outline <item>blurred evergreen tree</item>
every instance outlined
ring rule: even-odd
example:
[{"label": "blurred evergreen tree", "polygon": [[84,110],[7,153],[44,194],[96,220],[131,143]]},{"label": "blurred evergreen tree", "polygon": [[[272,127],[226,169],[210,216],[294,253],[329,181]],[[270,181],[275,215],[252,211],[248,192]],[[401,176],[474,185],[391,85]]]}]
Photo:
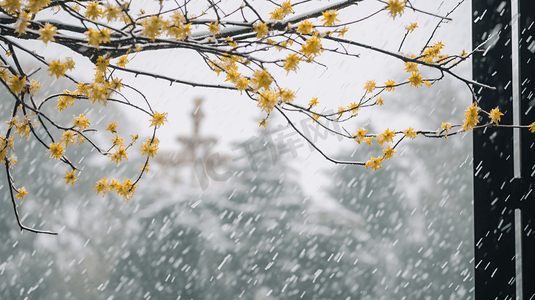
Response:
[{"label": "blurred evergreen tree", "polygon": [[[330,195],[346,208],[362,216],[366,221],[366,229],[372,236],[376,245],[384,245],[383,249],[389,249],[392,263],[385,267],[386,273],[379,275],[381,284],[387,284],[392,291],[392,299],[473,299],[473,276],[472,272],[473,242],[471,151],[471,142],[469,138],[453,137],[448,140],[432,141],[418,137],[408,148],[401,143],[393,159],[384,163],[384,168],[374,172],[360,168],[343,167],[333,170],[333,187],[330,191]],[[419,104],[412,109],[419,111],[419,119],[439,129],[440,124],[433,124],[437,120],[447,120],[466,95],[458,94],[453,88],[448,91],[430,89],[420,95],[421,99],[434,99],[434,101],[414,101]],[[366,157],[377,156],[378,149],[366,147],[355,152]],[[400,110],[396,110],[396,104],[406,110],[410,103],[393,100],[392,107],[396,112],[396,116],[402,117]]]}]

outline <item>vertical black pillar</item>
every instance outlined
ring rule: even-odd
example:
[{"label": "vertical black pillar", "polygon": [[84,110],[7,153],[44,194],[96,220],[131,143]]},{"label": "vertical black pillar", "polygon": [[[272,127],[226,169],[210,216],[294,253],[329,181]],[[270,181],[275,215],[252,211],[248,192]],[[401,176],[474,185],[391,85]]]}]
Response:
[{"label": "vertical black pillar", "polygon": [[[521,177],[519,180],[520,192],[519,207],[522,212],[522,234],[523,288],[523,300],[535,300],[535,133],[532,133],[527,130],[522,130],[520,135],[521,149]],[[520,125],[529,125],[535,122],[535,10],[535,0],[521,0],[519,4],[519,36],[520,98]]]},{"label": "vertical black pillar", "polygon": [[[534,257],[535,253],[535,193],[534,188],[535,142],[534,135],[526,129],[521,129],[520,142],[520,158],[514,156],[513,129],[504,127],[474,129],[474,212],[475,234],[475,290],[476,300],[515,299],[516,295],[515,244],[515,225],[514,212],[518,207],[522,213],[522,234],[523,290],[524,300],[535,299]],[[504,114],[501,124],[513,124],[513,85],[511,9],[511,0],[472,0],[473,16],[473,48],[490,38],[492,39],[482,48],[486,51],[475,53],[473,57],[473,74],[474,80],[496,87],[496,90],[477,90],[479,98],[478,106],[487,111],[499,107]],[[535,56],[534,30],[535,0],[512,0],[519,2],[520,17],[519,22],[520,33],[519,66],[520,77],[519,84],[521,99],[519,107],[521,125],[528,125],[534,122],[535,111],[533,94],[534,90]],[[520,159],[521,167],[520,178],[514,178],[514,159]],[[488,118],[484,116],[482,122],[487,122]]]}]

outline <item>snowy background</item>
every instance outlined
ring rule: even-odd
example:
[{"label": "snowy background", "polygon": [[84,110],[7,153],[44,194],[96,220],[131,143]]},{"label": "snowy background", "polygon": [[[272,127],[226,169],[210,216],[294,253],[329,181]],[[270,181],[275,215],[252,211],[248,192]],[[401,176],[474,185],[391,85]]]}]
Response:
[{"label": "snowy background", "polygon": [[[171,155],[184,149],[176,137],[191,135],[193,129],[191,117],[195,99],[203,98],[201,136],[217,138],[217,143],[210,151],[228,159],[216,172],[232,174],[229,179],[208,178],[203,190],[198,174],[190,164],[172,169],[153,163],[148,177],[144,178],[133,200],[125,204],[115,195],[96,196],[92,188],[103,173],[129,176],[141,166],[140,155],[133,154],[127,167],[104,164],[86,148],[69,154],[74,162],[84,160],[85,167],[75,187],[65,187],[62,181],[64,170],[34,143],[19,154],[19,164],[27,167],[15,169],[14,176],[37,183],[28,188],[31,196],[18,206],[27,225],[61,231],[58,237],[18,233],[5,185],[0,222],[3,243],[0,247],[0,299],[468,299],[473,298],[473,267],[471,149],[471,135],[453,137],[448,140],[430,140],[421,137],[401,144],[394,158],[376,172],[360,167],[334,166],[303,142],[294,154],[270,146],[279,133],[292,134],[282,118],[272,115],[267,131],[257,125],[263,117],[255,103],[234,92],[191,88],[139,77],[132,82],[150,99],[156,99],[153,109],[168,112],[169,122],[160,130],[161,152]],[[326,109],[346,105],[362,95],[365,82],[374,78],[379,84],[389,79],[401,81],[407,77],[402,63],[359,48],[360,58],[354,59],[325,54],[319,60],[330,67],[302,66],[298,75],[289,75],[284,85],[298,88],[296,101],[306,103],[315,96]],[[346,128],[351,133],[366,123],[370,132],[382,132],[387,128],[402,130],[409,127],[434,130],[443,122],[459,123],[470,100],[470,92],[460,83],[446,77],[441,83],[430,88],[401,88],[385,97],[385,105],[363,114]],[[405,42],[403,53],[418,52],[439,20],[406,10],[404,16],[393,20],[384,12],[358,25],[347,37],[396,52],[408,22],[418,22],[419,27]],[[149,63],[161,73],[197,81],[223,81],[208,70],[199,70],[200,59],[185,51],[163,51],[157,55],[139,53],[128,65],[133,68]],[[470,4],[464,2],[452,16],[454,21],[442,25],[432,42],[441,41],[446,45],[444,53],[459,53],[470,48]],[[365,161],[380,150],[327,135],[318,137],[318,146],[332,157]],[[112,121],[143,138],[151,133],[135,114],[111,104],[108,110],[86,112],[104,125]],[[444,16],[458,1],[411,1],[418,7]],[[364,1],[358,7],[363,17],[384,5],[374,1]],[[254,155],[256,168],[243,155],[244,142],[260,152]],[[40,51],[50,59],[66,56],[44,47]],[[465,63],[456,71],[470,78],[470,65]],[[62,91],[62,82],[49,82],[50,91]],[[67,110],[64,114],[66,120],[76,112]],[[1,106],[2,115],[7,115],[9,108]]]}]

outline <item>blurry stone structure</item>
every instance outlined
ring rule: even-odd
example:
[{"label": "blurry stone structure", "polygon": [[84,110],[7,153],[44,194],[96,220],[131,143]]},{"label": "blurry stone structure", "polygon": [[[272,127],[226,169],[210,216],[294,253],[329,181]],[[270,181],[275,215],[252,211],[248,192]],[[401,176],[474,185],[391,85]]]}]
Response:
[{"label": "blurry stone structure", "polygon": [[163,152],[158,154],[155,159],[156,162],[163,172],[170,176],[177,183],[184,181],[181,177],[183,168],[187,167],[191,168],[191,176],[189,184],[195,186],[199,184],[204,188],[207,185],[204,167],[206,163],[212,169],[225,163],[227,159],[225,156],[220,156],[212,152],[212,148],[217,142],[217,138],[213,137],[204,137],[200,135],[200,127],[204,114],[201,108],[203,99],[195,99],[195,107],[191,114],[193,122],[193,134],[189,136],[179,136],[177,139],[182,146],[182,150],[175,152]]}]

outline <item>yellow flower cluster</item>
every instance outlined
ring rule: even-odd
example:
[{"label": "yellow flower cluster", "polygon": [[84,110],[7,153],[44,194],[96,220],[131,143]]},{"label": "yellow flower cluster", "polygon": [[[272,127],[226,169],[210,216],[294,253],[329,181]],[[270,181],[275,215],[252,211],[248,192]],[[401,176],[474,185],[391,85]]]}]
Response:
[{"label": "yellow flower cluster", "polygon": [[111,180],[111,181],[104,177],[98,181],[96,186],[92,188],[97,191],[97,195],[101,192],[103,193],[103,197],[107,193],[114,191],[117,193],[117,196],[121,196],[125,198],[126,201],[129,201],[133,196],[137,187],[132,180],[125,178],[122,183],[114,179]]},{"label": "yellow flower cluster", "polygon": [[415,129],[410,127],[408,129],[404,130],[403,129],[403,133],[405,134],[405,136],[411,139],[417,138],[415,137],[419,134],[413,130]]},{"label": "yellow flower cluster", "polygon": [[405,7],[406,0],[389,0],[387,3],[387,7],[385,8],[393,19],[395,19],[398,15],[400,16],[403,14]]},{"label": "yellow flower cluster", "polygon": [[474,102],[470,107],[467,108],[464,115],[466,118],[464,119],[462,127],[464,131],[473,130],[473,129],[479,122],[478,114],[479,108]]},{"label": "yellow flower cluster", "polygon": [[325,23],[322,25],[327,26],[331,26],[335,25],[335,21],[341,21],[335,17],[337,17],[337,10],[328,10],[330,11],[322,12],[324,18],[321,20]]},{"label": "yellow flower cluster", "polygon": [[15,151],[14,146],[14,137],[10,137],[8,140],[5,136],[0,135],[0,162],[5,162],[5,157],[7,157],[9,149],[11,149],[11,151]]},{"label": "yellow flower cluster", "polygon": [[313,23],[307,20],[305,20],[298,24],[297,28],[297,32],[301,34],[309,34],[313,32],[314,28]]},{"label": "yellow flower cluster", "polygon": [[26,82],[26,78],[25,76],[21,78],[19,75],[13,75],[9,81],[9,83],[8,85],[10,89],[15,95],[19,95],[23,90],[24,86]]},{"label": "yellow flower cluster", "polygon": [[312,59],[320,54],[323,50],[321,42],[319,35],[315,34],[310,38],[303,44],[302,45],[302,49],[298,51],[300,51],[304,55],[310,59]]},{"label": "yellow flower cluster", "polygon": [[75,175],[75,173],[76,169],[74,169],[70,172],[66,172],[66,176],[62,178],[66,180],[66,184],[64,185],[68,185],[70,182],[72,186],[73,185],[77,178]]},{"label": "yellow flower cluster", "polygon": [[158,138],[153,138],[155,139],[150,138],[149,137],[145,143],[141,145],[141,151],[143,156],[147,155],[148,157],[153,158],[157,153],[158,148],[159,146],[159,142]]},{"label": "yellow flower cluster", "polygon": [[28,194],[28,193],[25,188],[24,186],[18,190],[16,196],[16,198],[21,199],[19,200],[23,201],[24,196]]},{"label": "yellow flower cluster", "polygon": [[[385,149],[383,149],[383,155],[376,158],[372,156],[365,164],[367,168],[371,167],[375,171],[382,167],[382,162],[385,160],[391,159],[396,152],[390,145]],[[366,142],[367,145],[372,145],[372,139],[375,135],[368,135],[366,129],[361,128],[353,135],[353,139],[358,143]],[[397,133],[387,128],[384,132],[376,136],[378,144],[383,148],[384,143],[388,143],[392,142]],[[404,131],[404,134],[412,138],[416,137],[417,134],[412,127]]]},{"label": "yellow flower cluster", "polygon": [[5,123],[9,124],[9,128],[11,128],[15,125],[15,130],[20,136],[21,137],[26,137],[27,140],[33,128],[34,129],[38,126],[39,122],[35,118],[34,119],[35,115],[34,113],[31,117],[26,116],[22,119],[20,119],[16,116]]},{"label": "yellow flower cluster", "polygon": [[294,13],[294,11],[291,4],[290,5],[290,0],[283,2],[281,6],[277,8],[272,12],[269,14],[271,15],[270,19],[273,20],[283,20],[284,18],[285,17],[291,13]]},{"label": "yellow flower cluster", "polygon": [[439,41],[432,46],[425,49],[422,54],[423,56],[422,60],[425,62],[429,63],[438,62],[442,60],[448,56],[446,55],[441,54],[441,50],[446,46],[441,42]]},{"label": "yellow flower cluster", "polygon": [[88,31],[84,32],[84,36],[85,35],[89,45],[96,47],[98,49],[100,48],[100,44],[105,43],[109,43],[110,41],[110,37],[112,33],[109,29],[105,28],[101,30],[97,30],[89,27]]},{"label": "yellow flower cluster", "polygon": [[253,31],[257,33],[257,34],[256,38],[260,39],[261,38],[266,37],[269,31],[269,30],[266,24],[261,22],[259,22],[253,26]]},{"label": "yellow flower cluster", "polygon": [[417,23],[411,23],[407,26],[405,26],[405,28],[409,33],[413,31],[418,27]]},{"label": "yellow flower cluster", "polygon": [[499,121],[501,121],[501,116],[503,116],[503,113],[500,112],[498,107],[495,107],[497,108],[491,110],[489,114],[489,116],[494,124],[499,125]]},{"label": "yellow flower cluster", "polygon": [[288,55],[283,64],[284,68],[287,72],[287,75],[290,71],[294,71],[297,72],[299,61],[300,63],[301,59],[298,54],[294,53]]},{"label": "yellow flower cluster", "polygon": [[376,171],[380,168],[382,168],[381,162],[382,164],[384,157],[382,156],[380,156],[376,158],[372,157],[370,157],[370,161],[369,159],[365,164],[366,168],[370,167],[375,171]]},{"label": "yellow flower cluster", "polygon": [[50,64],[49,62],[49,67],[48,71],[50,76],[56,76],[56,79],[60,79],[58,78],[64,76],[66,71],[69,70],[69,71],[74,69],[75,63],[72,59],[73,58],[66,58],[66,62],[62,63],[61,62],[60,60],[53,60]]}]

